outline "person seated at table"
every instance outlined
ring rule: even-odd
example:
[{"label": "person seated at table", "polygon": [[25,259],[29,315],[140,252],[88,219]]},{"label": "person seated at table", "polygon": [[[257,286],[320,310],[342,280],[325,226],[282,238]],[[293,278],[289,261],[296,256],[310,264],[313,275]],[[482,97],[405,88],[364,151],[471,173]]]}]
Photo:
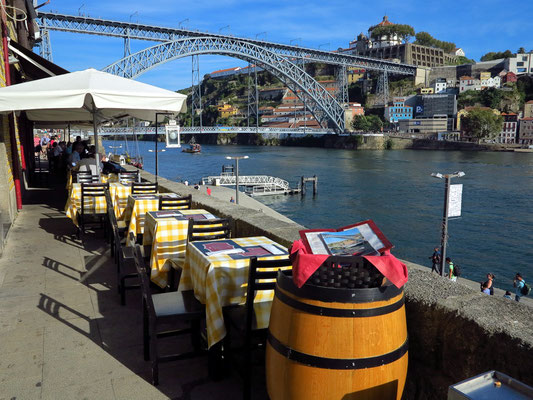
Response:
[{"label": "person seated at table", "polygon": [[83,146],[81,143],[78,143],[74,144],[72,153],[69,158],[68,163],[68,164],[71,169],[75,169],[80,162],[81,160],[81,154],[83,151]]},{"label": "person seated at table", "polygon": [[89,149],[89,154],[83,156],[77,166],[77,170],[80,172],[91,172],[92,175],[98,175],[102,171],[101,170],[97,172],[96,165],[96,160],[94,151],[93,146]]}]

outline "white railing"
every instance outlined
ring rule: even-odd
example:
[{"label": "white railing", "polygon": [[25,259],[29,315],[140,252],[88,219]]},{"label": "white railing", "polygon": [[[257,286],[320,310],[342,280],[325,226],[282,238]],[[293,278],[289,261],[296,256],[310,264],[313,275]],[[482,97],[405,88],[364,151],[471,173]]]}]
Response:
[{"label": "white railing", "polygon": [[[268,190],[289,190],[290,188],[288,181],[276,177],[268,176],[239,176],[239,185],[246,186],[253,186],[270,188]],[[205,184],[214,185],[214,184],[224,186],[234,186],[236,183],[236,176],[232,175],[222,175],[218,176],[210,176],[202,178],[202,182]]]}]

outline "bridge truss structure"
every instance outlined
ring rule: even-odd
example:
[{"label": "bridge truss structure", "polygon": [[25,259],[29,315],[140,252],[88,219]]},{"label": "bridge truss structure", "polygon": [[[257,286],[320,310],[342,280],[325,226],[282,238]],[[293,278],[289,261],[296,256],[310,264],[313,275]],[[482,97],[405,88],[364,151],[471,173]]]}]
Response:
[{"label": "bridge truss structure", "polygon": [[[177,28],[161,27],[136,23],[115,21],[84,16],[76,16],[46,12],[39,12],[38,21],[41,31],[41,55],[48,59],[52,58],[51,45],[48,32],[52,30],[57,31],[98,35],[120,38],[124,40],[124,58],[105,68],[106,71],[127,77],[133,78],[161,64],[182,57],[193,56],[193,86],[198,86],[198,74],[195,75],[194,57],[200,54],[221,54],[233,56],[249,62],[274,74],[296,94],[322,124],[327,120],[338,131],[344,131],[344,108],[348,99],[347,92],[346,68],[353,67],[376,71],[387,75],[396,74],[409,76],[417,74],[415,66],[382,60],[271,42],[262,40],[210,33]],[[309,62],[317,62],[335,65],[339,84],[337,95],[333,96],[305,72],[304,64]],[[132,39],[149,41],[162,43],[130,55],[129,44]],[[201,109],[201,91],[193,88],[193,113]],[[249,100],[257,102],[257,97],[252,95]],[[255,110],[250,106],[249,115]],[[385,100],[389,94],[384,93]],[[389,85],[383,85],[385,90]]]}]

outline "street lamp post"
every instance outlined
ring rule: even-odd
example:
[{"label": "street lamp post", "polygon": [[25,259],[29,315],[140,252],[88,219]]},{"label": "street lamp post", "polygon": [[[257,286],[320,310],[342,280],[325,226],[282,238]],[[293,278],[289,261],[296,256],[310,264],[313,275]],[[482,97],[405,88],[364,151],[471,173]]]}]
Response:
[{"label": "street lamp post", "polygon": [[441,276],[444,276],[444,270],[446,255],[446,248],[448,232],[448,224],[449,204],[450,184],[451,178],[459,177],[463,177],[466,173],[460,171],[450,174],[432,173],[431,176],[440,179],[445,179],[445,187],[444,206],[442,227],[441,244],[441,261],[440,270]]},{"label": "street lamp post", "polygon": [[[160,113],[155,113],[155,162],[155,166],[156,184],[158,180],[158,153],[163,151],[164,153],[165,149],[158,151],[158,119],[159,115],[173,115],[172,113],[164,112]],[[149,152],[153,152],[150,149]]]},{"label": "street lamp post", "polygon": [[250,157],[248,156],[226,156],[226,159],[231,160],[235,160],[235,166],[236,184],[235,189],[236,187],[236,192],[235,203],[239,205],[239,160],[243,159],[247,159]]}]

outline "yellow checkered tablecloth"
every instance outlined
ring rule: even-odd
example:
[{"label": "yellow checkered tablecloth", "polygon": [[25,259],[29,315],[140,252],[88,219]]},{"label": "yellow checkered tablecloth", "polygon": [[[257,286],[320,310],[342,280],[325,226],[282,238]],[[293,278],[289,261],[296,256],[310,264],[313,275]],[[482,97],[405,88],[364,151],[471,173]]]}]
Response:
[{"label": "yellow checkered tablecloth", "polygon": [[[70,195],[65,206],[66,216],[71,219],[76,226],[78,226],[77,215],[81,206],[81,183],[74,183],[71,188]],[[105,213],[107,210],[107,205],[104,197],[95,197],[97,198],[86,197],[85,208],[85,213]]]},{"label": "yellow checkered tablecloth", "polygon": [[[249,268],[249,258],[233,259],[229,254],[221,254],[208,256],[200,250],[202,244],[213,243],[218,241],[196,241],[188,244],[180,285],[180,290],[193,289],[196,297],[199,301],[206,305],[206,320],[209,347],[223,339],[226,334],[222,308],[229,305],[240,304],[245,302]],[[270,316],[270,309],[274,293],[270,291],[258,292],[254,301],[258,327],[267,327]],[[265,237],[251,237],[230,239],[239,246],[260,246],[264,244],[272,244],[286,252],[286,248]],[[260,257],[265,260],[284,259],[288,257],[288,253],[283,255],[276,255]]]},{"label": "yellow checkered tablecloth", "polygon": [[123,215],[127,205],[128,198],[131,193],[131,185],[125,185],[118,182],[114,182],[109,184],[109,189],[111,198],[113,203],[114,211],[117,220],[122,220],[124,215]]},{"label": "yellow checkered tablecloth", "polygon": [[[123,221],[129,222],[127,235],[129,235],[131,231],[136,237],[139,234],[143,234],[144,230],[144,222],[146,213],[150,211],[157,211],[159,206],[159,195],[137,195],[134,197],[129,194],[126,207],[123,213]],[[128,245],[129,241],[127,241]]]},{"label": "yellow checkered tablecloth", "polygon": [[[156,212],[148,212],[145,217],[143,240],[143,246],[152,245],[150,267],[151,265],[151,280],[159,286],[163,288],[168,285],[168,273],[171,266],[166,261],[170,259],[184,259],[187,242],[189,219],[178,219],[174,217],[157,217]],[[174,212],[183,215],[204,214],[207,220],[217,218],[207,211],[202,209],[185,209]]]}]

